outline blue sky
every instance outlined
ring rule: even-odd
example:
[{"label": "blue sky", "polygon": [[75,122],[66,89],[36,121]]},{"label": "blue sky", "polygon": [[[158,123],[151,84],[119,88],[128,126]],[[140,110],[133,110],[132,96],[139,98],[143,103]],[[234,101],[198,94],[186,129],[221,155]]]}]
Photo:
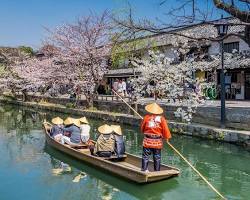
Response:
[{"label": "blue sky", "polygon": [[[22,45],[31,46],[36,49],[40,47],[42,39],[47,35],[44,27],[52,28],[64,22],[73,22],[77,17],[86,15],[91,11],[98,13],[106,9],[111,10],[117,13],[123,11],[127,6],[127,0],[0,0],[0,46],[18,46]],[[155,17],[161,18],[165,10],[171,6],[171,3],[166,5],[163,7],[159,6],[160,0],[129,0],[135,12],[136,17],[146,17],[150,19],[155,19]],[[201,4],[202,8],[206,9],[207,5]],[[174,0],[169,1],[173,3],[177,2]],[[208,5],[210,10],[211,6],[212,5]],[[219,16],[220,13],[215,13]]]}]

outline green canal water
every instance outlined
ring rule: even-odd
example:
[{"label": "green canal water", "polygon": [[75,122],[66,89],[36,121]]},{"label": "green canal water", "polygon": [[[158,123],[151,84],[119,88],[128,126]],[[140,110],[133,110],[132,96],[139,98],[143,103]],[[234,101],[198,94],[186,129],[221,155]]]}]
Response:
[{"label": "green canal water", "polygon": [[[148,200],[158,200],[162,199],[171,200],[200,200],[219,199],[195,173],[176,155],[166,146],[162,153],[163,163],[175,166],[181,169],[181,176],[161,182],[145,185],[138,185],[116,177],[106,172],[78,161],[52,148],[46,144],[44,135],[42,129],[41,122],[44,118],[51,119],[51,117],[58,115],[62,117],[67,117],[61,114],[43,111],[37,111],[25,108],[6,105],[0,105],[0,200],[14,200],[18,199],[33,200],[102,200],[133,200],[137,199]],[[233,199],[238,200],[243,199],[247,200],[250,199],[250,153],[242,148],[237,146],[213,141],[207,141],[196,138],[174,135],[172,141],[175,147],[179,149],[193,164],[198,169],[209,179],[213,185],[229,199]],[[126,140],[126,147],[128,152],[139,155],[141,154],[141,145],[142,137],[137,127],[122,126]],[[92,132],[92,139],[96,137],[96,129],[103,121],[91,120]],[[59,175],[54,172],[59,169],[63,170]],[[82,178],[77,180],[81,172],[83,173]]]}]

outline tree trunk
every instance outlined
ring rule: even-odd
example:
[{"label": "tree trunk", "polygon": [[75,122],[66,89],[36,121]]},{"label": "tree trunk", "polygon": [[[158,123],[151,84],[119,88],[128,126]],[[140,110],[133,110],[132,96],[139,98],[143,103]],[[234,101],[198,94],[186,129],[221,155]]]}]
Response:
[{"label": "tree trunk", "polygon": [[77,94],[76,97],[75,102],[75,106],[73,107],[79,108],[80,106],[81,94]]},{"label": "tree trunk", "polygon": [[87,106],[86,104],[87,108],[93,108],[94,104],[94,96],[92,95],[86,95],[85,93],[86,100]]},{"label": "tree trunk", "polygon": [[11,89],[11,93],[15,99],[17,99],[17,95],[16,92],[12,87]]},{"label": "tree trunk", "polygon": [[22,91],[22,95],[23,95],[22,101],[25,102],[27,101],[27,95],[26,91]]},{"label": "tree trunk", "polygon": [[238,18],[240,21],[248,23],[250,22],[249,13],[249,12],[244,10],[240,10],[239,8],[232,4],[225,2],[221,0],[213,0],[215,6],[220,9],[223,10],[234,17]]},{"label": "tree trunk", "polygon": [[[241,22],[250,23],[250,16],[249,18],[250,12],[248,11],[242,10],[238,8],[238,7],[233,4],[227,3],[221,0],[213,0],[215,6],[220,9],[223,10],[232,16],[239,19]],[[245,30],[244,36],[243,34],[241,38],[242,39],[250,46],[250,26],[246,25]]]}]

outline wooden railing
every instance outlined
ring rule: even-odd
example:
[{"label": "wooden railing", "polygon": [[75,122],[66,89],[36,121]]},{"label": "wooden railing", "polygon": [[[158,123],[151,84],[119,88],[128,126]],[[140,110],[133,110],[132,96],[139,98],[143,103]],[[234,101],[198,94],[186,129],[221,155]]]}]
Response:
[{"label": "wooden railing", "polygon": [[[121,102],[121,100],[118,96],[114,95],[99,95],[95,96],[94,100],[104,101]],[[131,103],[133,103],[135,99],[129,96],[124,96],[123,98],[126,102]],[[30,92],[26,94],[29,96],[32,97],[43,97],[45,96],[41,95],[42,94],[32,93]],[[50,97],[46,97],[44,98],[48,98],[63,99],[67,99],[70,97],[52,97],[48,96]],[[17,95],[18,99],[22,99],[22,93],[18,93]],[[84,96],[81,96],[80,100],[85,100]]]},{"label": "wooden railing", "polygon": [[[121,100],[118,96],[112,95],[99,95],[97,96],[96,96],[95,100],[108,101],[113,101],[120,102]],[[123,99],[127,102],[132,102],[133,100],[133,98],[128,96],[124,96]]]}]

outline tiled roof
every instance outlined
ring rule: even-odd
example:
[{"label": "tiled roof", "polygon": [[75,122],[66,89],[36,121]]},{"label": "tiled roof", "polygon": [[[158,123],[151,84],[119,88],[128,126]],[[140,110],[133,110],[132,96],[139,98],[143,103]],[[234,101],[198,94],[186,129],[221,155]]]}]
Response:
[{"label": "tiled roof", "polygon": [[[201,23],[199,24],[195,24],[188,26],[184,28],[175,29],[165,33],[154,34],[142,37],[135,39],[137,41],[141,41],[132,45],[136,47],[133,49],[137,50],[144,49],[148,49],[152,47],[162,46],[166,46],[172,44],[172,42],[176,40],[177,36],[173,33],[178,33],[183,35],[187,35],[195,38],[204,37],[204,38],[209,37],[217,37],[217,30],[215,26],[213,25],[216,23],[220,23],[221,20],[216,20],[214,21]],[[237,25],[233,26],[229,26],[228,31],[228,33],[240,33],[244,31],[244,26],[242,25]],[[235,18],[224,18],[223,21],[227,21],[229,24],[240,23],[240,20]],[[125,42],[122,46],[126,49],[128,48],[131,41],[131,45],[132,44],[134,40],[133,40]]]}]

